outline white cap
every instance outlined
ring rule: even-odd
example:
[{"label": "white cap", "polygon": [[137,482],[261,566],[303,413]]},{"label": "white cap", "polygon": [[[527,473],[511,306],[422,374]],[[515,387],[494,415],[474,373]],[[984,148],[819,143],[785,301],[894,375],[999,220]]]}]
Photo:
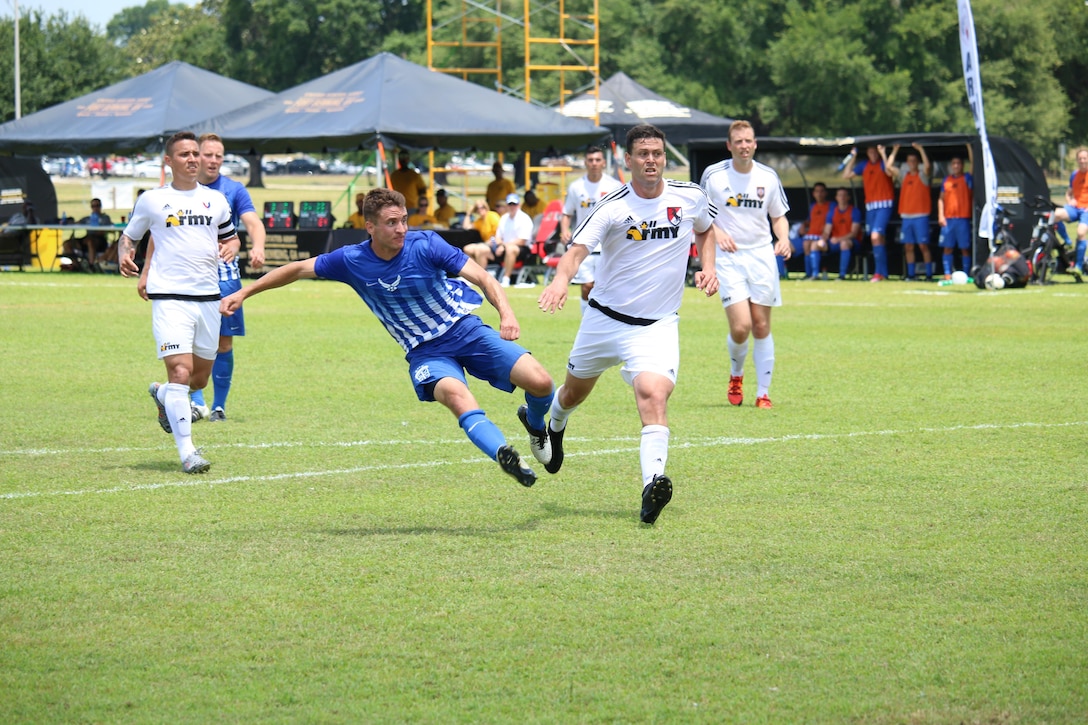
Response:
[{"label": "white cap", "polygon": [[515,193],[512,193],[507,196],[505,200],[506,204],[520,204],[520,199],[519,195]]}]

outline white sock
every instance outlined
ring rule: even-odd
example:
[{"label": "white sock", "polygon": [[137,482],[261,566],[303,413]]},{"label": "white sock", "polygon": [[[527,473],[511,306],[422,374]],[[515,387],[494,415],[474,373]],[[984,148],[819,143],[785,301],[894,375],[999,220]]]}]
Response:
[{"label": "white sock", "polygon": [[182,463],[195,449],[191,437],[191,406],[188,394],[189,390],[187,385],[168,383],[159,387],[158,397],[164,406],[171,425],[173,435]]},{"label": "white sock", "polygon": [[551,405],[549,415],[550,420],[549,425],[550,429],[556,432],[560,432],[564,430],[569,416],[578,406],[576,405],[569,408],[563,408],[559,402],[560,396],[563,386],[561,385],[555,392]]},{"label": "white sock", "polygon": [[757,397],[767,396],[772,378],[775,360],[775,353],[773,337],[770,333],[764,339],[754,338],[753,349],[753,361],[757,371]]},{"label": "white sock", "polygon": [[580,310],[583,316],[585,315],[586,311],[589,306],[587,299],[580,299]]},{"label": "white sock", "polygon": [[664,474],[666,464],[668,456],[668,447],[670,432],[668,426],[658,425],[647,425],[642,428],[640,446],[640,462],[644,487],[650,483],[656,475]]},{"label": "white sock", "polygon": [[744,366],[748,351],[748,341],[747,337],[743,343],[738,343],[734,341],[731,335],[727,336],[728,349],[731,365],[731,376],[743,376]]}]

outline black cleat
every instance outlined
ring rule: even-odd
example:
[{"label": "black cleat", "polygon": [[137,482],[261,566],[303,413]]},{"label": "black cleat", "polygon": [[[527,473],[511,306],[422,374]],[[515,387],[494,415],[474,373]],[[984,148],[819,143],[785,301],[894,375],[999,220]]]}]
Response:
[{"label": "black cleat", "polygon": [[546,429],[533,429],[528,420],[528,405],[521,405],[517,411],[517,415],[529,436],[529,442],[531,451],[536,459],[541,463],[546,465],[550,462],[552,455],[551,445]]},{"label": "black cleat", "polygon": [[564,461],[563,438],[565,431],[555,431],[549,426],[547,431],[551,449],[551,458],[545,465],[545,470],[550,474],[554,474],[559,471]]},{"label": "black cleat", "polygon": [[660,513],[672,498],[672,484],[670,478],[660,473],[644,488],[642,499],[642,507],[640,517],[642,522],[653,525]]},{"label": "black cleat", "polygon": [[512,446],[507,445],[498,449],[496,456],[497,461],[504,472],[515,478],[520,484],[526,487],[532,487],[536,481],[536,474],[525,463],[521,457]]}]

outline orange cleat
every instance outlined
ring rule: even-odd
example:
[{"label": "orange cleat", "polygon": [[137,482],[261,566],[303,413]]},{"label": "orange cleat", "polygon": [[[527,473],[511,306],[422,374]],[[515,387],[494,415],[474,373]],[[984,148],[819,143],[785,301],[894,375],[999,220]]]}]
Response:
[{"label": "orange cleat", "polygon": [[770,409],[774,406],[768,396],[764,395],[757,398],[755,405],[758,408]]},{"label": "orange cleat", "polygon": [[739,406],[743,403],[743,376],[731,376],[730,378],[727,396],[730,405]]}]

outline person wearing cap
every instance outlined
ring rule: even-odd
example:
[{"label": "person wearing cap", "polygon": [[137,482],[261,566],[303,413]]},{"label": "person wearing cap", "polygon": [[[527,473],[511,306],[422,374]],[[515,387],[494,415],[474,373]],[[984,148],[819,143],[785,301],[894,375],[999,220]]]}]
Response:
[{"label": "person wearing cap", "polygon": [[487,185],[486,196],[490,209],[502,213],[498,207],[502,201],[515,192],[516,188],[512,180],[504,178],[504,168],[501,162],[497,161],[493,164],[492,171],[496,178]]},{"label": "person wearing cap", "polygon": [[507,211],[500,220],[496,234],[497,248],[494,255],[502,262],[502,275],[500,280],[502,287],[509,287],[511,274],[519,257],[530,249],[533,230],[533,220],[520,207],[521,198],[515,193],[509,193],[505,199]]},{"label": "person wearing cap", "polygon": [[438,189],[435,194],[436,207],[433,211],[433,215],[438,223],[446,227],[450,227],[458,212],[453,207],[449,205],[447,193],[444,189]]},{"label": "person wearing cap", "polygon": [[410,153],[402,148],[398,153],[398,168],[390,174],[390,182],[393,189],[399,192],[405,197],[407,210],[410,215],[416,212],[419,206],[419,199],[427,193],[427,185],[423,178],[410,164]]}]

